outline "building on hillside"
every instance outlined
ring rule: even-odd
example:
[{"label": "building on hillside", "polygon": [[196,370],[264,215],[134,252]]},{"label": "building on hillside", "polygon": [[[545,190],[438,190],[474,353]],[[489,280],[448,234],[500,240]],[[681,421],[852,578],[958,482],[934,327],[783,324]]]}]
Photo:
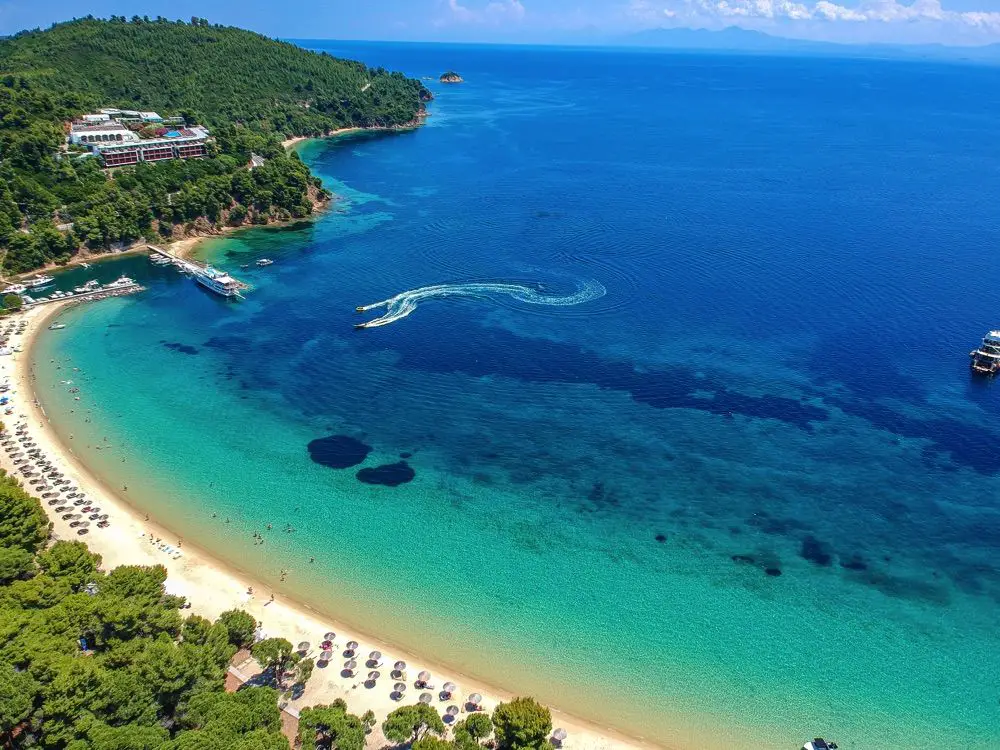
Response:
[{"label": "building on hillside", "polygon": [[255,168],[262,167],[266,163],[266,159],[264,157],[252,152],[251,151],[250,157],[250,161],[248,167],[251,171]]},{"label": "building on hillside", "polygon": [[139,136],[120,123],[112,120],[104,121],[89,121],[72,123],[69,138],[71,143],[80,145],[91,146],[98,144],[112,142],[117,143],[139,141]]},{"label": "building on hillside", "polygon": [[[201,158],[207,156],[208,130],[200,126],[184,127],[181,117],[161,118],[156,112],[144,112],[107,108],[94,115],[86,115],[79,121],[71,124],[69,138],[71,143],[88,147],[94,155],[99,156],[107,168],[174,159]],[[181,127],[172,128],[165,126],[168,121],[182,123]],[[142,137],[152,129],[155,133],[154,137]]]}]

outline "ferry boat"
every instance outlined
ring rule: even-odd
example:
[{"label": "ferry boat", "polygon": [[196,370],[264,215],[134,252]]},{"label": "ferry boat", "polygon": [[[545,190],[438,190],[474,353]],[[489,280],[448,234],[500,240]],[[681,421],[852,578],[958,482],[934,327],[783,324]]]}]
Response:
[{"label": "ferry boat", "polygon": [[51,284],[55,281],[54,277],[48,276],[43,274],[24,281],[25,286],[31,289],[43,287]]},{"label": "ferry boat", "polygon": [[992,376],[1000,372],[1000,330],[991,330],[983,339],[981,345],[970,353],[971,361],[970,366],[973,373],[986,376]]},{"label": "ferry boat", "polygon": [[271,265],[275,262],[268,258],[262,258],[256,261],[257,266],[263,267]]},{"label": "ferry boat", "polygon": [[21,284],[13,284],[8,286],[3,290],[2,294],[23,294],[27,289],[27,287]]},{"label": "ferry boat", "polygon": [[195,273],[195,280],[204,287],[222,296],[229,297],[240,297],[240,290],[242,286],[237,280],[225,273],[217,270],[210,266],[206,266],[205,268]]}]

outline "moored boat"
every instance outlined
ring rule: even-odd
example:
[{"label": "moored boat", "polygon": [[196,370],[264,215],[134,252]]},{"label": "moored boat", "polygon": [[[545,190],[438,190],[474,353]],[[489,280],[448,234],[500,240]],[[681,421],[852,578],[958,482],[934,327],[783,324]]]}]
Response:
[{"label": "moored boat", "polygon": [[971,361],[970,366],[973,373],[986,376],[992,376],[1000,372],[1000,330],[991,330],[984,337],[979,347],[970,353]]},{"label": "moored boat", "polygon": [[13,284],[8,286],[3,290],[2,294],[23,294],[28,288],[21,284]]},{"label": "moored boat", "polygon": [[207,266],[195,273],[195,280],[204,287],[222,296],[229,297],[239,297],[242,284],[229,275],[210,266]]},{"label": "moored boat", "polygon": [[51,284],[55,281],[54,277],[43,274],[24,280],[24,285],[28,288],[33,289],[43,287]]},{"label": "moored boat", "polygon": [[262,258],[256,261],[256,265],[262,267],[268,266],[274,263],[274,261],[268,258]]}]

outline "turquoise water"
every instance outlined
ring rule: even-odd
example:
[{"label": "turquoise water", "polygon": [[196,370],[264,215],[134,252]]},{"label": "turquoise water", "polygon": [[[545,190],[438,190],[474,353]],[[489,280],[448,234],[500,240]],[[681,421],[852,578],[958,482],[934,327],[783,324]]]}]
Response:
[{"label": "turquoise water", "polygon": [[[997,391],[969,377],[965,354],[996,320],[1000,272],[990,256],[1000,234],[1000,161],[994,147],[1000,104],[994,69],[859,61],[783,60],[550,50],[335,44],[328,49],[422,76],[458,69],[469,83],[439,89],[429,124],[418,132],[305,144],[300,152],[342,200],[314,223],[243,232],[207,245],[207,257],[255,286],[244,303],[219,300],[172,271],[133,257],[69,273],[62,283],[129,272],[149,287],[144,294],[65,312],[66,330],[43,334],[36,352],[40,397],[73,449],[133,503],[283,591],[366,630],[488,681],[666,745],[791,748],[819,733],[847,748],[987,748],[1000,721],[995,626],[1000,613]],[[395,305],[357,314],[355,308],[441,284],[458,285],[402,297]],[[388,311],[405,312],[379,328],[353,329]]]}]

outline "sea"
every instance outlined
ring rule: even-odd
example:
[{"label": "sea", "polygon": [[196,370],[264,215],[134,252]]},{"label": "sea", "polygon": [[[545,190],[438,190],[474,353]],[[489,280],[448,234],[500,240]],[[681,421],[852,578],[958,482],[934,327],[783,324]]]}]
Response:
[{"label": "sea", "polygon": [[[847,748],[993,748],[1000,724],[1000,382],[971,377],[968,354],[1000,320],[1000,68],[949,63],[529,47],[303,42],[310,47],[421,77],[436,96],[423,128],[303,143],[298,152],[337,197],[315,220],[237,232],[205,243],[201,257],[252,285],[241,302],[216,297],[176,271],[134,256],[64,272],[61,287],[128,274],[149,288],[141,294],[82,306],[59,315],[66,329],[44,332],[34,352],[40,398],[62,437],[100,477],[138,508],[281,594],[478,679],[666,748],[794,749],[818,735]],[[450,68],[466,78],[459,86],[436,82]]]}]

